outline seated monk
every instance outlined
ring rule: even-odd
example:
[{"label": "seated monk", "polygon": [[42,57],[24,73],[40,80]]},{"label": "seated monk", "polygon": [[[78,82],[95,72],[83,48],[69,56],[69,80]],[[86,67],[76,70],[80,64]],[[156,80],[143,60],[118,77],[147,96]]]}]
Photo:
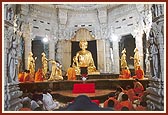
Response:
[{"label": "seated monk", "polygon": [[34,79],[32,75],[31,75],[29,70],[26,70],[24,73],[24,78],[23,82],[34,82]]},{"label": "seated monk", "polygon": [[133,81],[134,87],[134,91],[137,96],[142,96],[144,91],[144,87],[143,86],[139,81],[138,79],[135,79],[135,81]]},{"label": "seated monk", "polygon": [[124,67],[126,68],[122,69],[122,75],[120,75],[120,78],[129,79],[131,77],[131,73],[128,67]]},{"label": "seated monk", "polygon": [[114,102],[114,109],[116,107],[119,102],[118,101],[116,98],[116,96],[114,92],[113,92],[109,94],[108,99],[104,101],[103,106],[104,108],[108,107],[108,102],[109,100],[113,100]]},{"label": "seated monk", "polygon": [[24,72],[20,72],[22,73],[19,73],[18,78],[19,82],[23,82],[24,80]]},{"label": "seated monk", "polygon": [[126,85],[126,90],[124,90],[125,94],[127,94],[129,99],[131,102],[135,100],[136,98],[137,100],[136,96],[137,97],[135,94],[134,89],[133,91],[133,87],[132,89],[130,85],[128,85],[127,87]]},{"label": "seated monk", "polygon": [[122,101],[118,103],[115,109],[116,110],[121,110],[123,108],[121,107],[126,107],[130,110],[133,110],[133,105],[132,104],[128,99],[128,95],[127,94],[123,94],[122,97]]},{"label": "seated monk", "polygon": [[76,80],[76,73],[75,68],[71,67],[73,66],[71,64],[67,71],[67,74],[66,74],[68,78],[68,80]]},{"label": "seated monk", "polygon": [[42,81],[43,81],[43,74],[42,69],[38,69],[38,70],[35,74],[35,82]]},{"label": "seated monk", "polygon": [[137,70],[135,72],[137,80],[138,79],[143,79],[144,77],[144,73],[143,68],[142,70],[140,66],[137,66]]}]

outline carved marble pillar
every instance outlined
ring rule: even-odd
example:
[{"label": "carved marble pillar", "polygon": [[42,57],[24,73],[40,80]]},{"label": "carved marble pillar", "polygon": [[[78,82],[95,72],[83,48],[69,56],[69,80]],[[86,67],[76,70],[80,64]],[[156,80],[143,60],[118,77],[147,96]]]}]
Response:
[{"label": "carved marble pillar", "polygon": [[114,65],[112,69],[113,69],[113,73],[115,74],[119,74],[120,72],[120,67],[119,58],[120,60],[119,53],[119,45],[118,40],[114,41],[113,42],[113,53]]},{"label": "carved marble pillar", "polygon": [[106,68],[105,72],[108,73],[112,73],[112,63],[110,51],[110,42],[111,41],[107,40],[105,42],[105,49],[106,63]]},{"label": "carved marble pillar", "polygon": [[30,29],[29,24],[24,24],[24,30],[23,34],[25,43],[25,61],[24,59],[25,65],[25,69],[28,69],[27,64],[28,66],[28,56],[30,51],[31,53],[31,44],[32,42],[30,33]]},{"label": "carved marble pillar", "polygon": [[[166,81],[165,81],[164,77],[166,77],[165,74],[164,67],[165,62],[164,58],[166,54],[164,54],[164,39],[166,39],[163,34],[165,33],[162,31],[162,27],[164,27],[164,14],[156,15],[156,12],[165,12],[163,11],[159,11],[156,9],[155,8],[159,6],[163,6],[162,7],[161,9],[163,10],[164,5],[153,5],[152,11],[153,10],[152,14],[154,14],[151,16],[155,16],[153,18],[152,30],[153,28],[154,33],[156,33],[154,37],[155,37],[155,42],[157,42],[159,54],[159,60],[160,64],[158,64],[159,72],[158,76],[157,77],[151,76],[151,80],[149,84],[149,87],[146,89],[149,94],[148,96],[147,94],[147,102],[149,110],[156,110],[163,111],[166,105],[165,104],[166,101],[164,101],[165,92],[165,88],[164,85]],[[158,17],[155,17],[156,16]]]},{"label": "carved marble pillar", "polygon": [[140,29],[135,39],[136,48],[138,48],[140,57],[140,66],[143,67],[143,61],[144,63],[143,58],[144,60],[143,55],[143,50],[142,39],[143,35],[141,30]]},{"label": "carved marble pillar", "polygon": [[105,47],[106,49],[105,44],[105,40],[97,40],[97,57],[98,67],[97,65],[98,68],[97,69],[101,72],[99,73],[103,72],[101,73],[106,72],[106,58]]},{"label": "carved marble pillar", "polygon": [[[3,78],[4,82],[3,86],[4,90],[2,98],[4,99],[4,111],[16,111],[22,107],[20,96],[22,95],[22,91],[20,91],[18,79],[18,70],[17,65],[18,59],[18,55],[17,55],[19,51],[18,47],[19,35],[13,31],[13,23],[10,22],[5,20],[4,29],[4,49],[3,47],[4,53],[4,64],[3,62],[4,68],[4,74]],[[12,67],[14,68],[11,68]]]}]

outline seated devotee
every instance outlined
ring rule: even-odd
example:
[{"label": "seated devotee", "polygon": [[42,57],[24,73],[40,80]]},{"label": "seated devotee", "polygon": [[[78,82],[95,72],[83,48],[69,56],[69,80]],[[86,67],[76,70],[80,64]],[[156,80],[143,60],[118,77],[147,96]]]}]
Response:
[{"label": "seated devotee", "polygon": [[126,85],[126,90],[124,91],[126,95],[127,94],[130,101],[133,102],[136,100],[141,100],[141,97],[136,95],[133,88],[132,89],[130,85],[128,85],[127,87]]},{"label": "seated devotee", "polygon": [[31,100],[31,110],[33,110],[33,112],[36,108],[40,107],[38,103],[34,100]]},{"label": "seated devotee", "polygon": [[75,68],[71,67],[73,66],[71,64],[67,71],[67,74],[66,74],[68,78],[68,80],[76,80],[76,73]]},{"label": "seated devotee", "polygon": [[115,94],[117,99],[119,102],[122,101],[122,95],[124,94],[123,90],[124,91],[121,87],[118,86],[116,89],[116,90]]},{"label": "seated devotee", "polygon": [[134,87],[134,93],[135,91],[136,96],[142,96],[144,91],[144,87],[143,86],[138,79],[136,79],[133,81]]},{"label": "seated devotee", "polygon": [[126,90],[124,90],[124,93],[128,95],[129,100],[132,102],[135,98],[135,96],[136,96],[134,91],[133,88],[132,89],[130,85],[127,85],[126,88]]},{"label": "seated devotee", "polygon": [[[78,72],[81,67],[86,67],[88,71],[88,73],[91,73],[96,72],[96,68],[94,64],[94,59],[93,61],[92,53],[90,51],[86,50],[88,45],[88,42],[85,40],[81,40],[79,44],[79,47],[83,50],[81,50],[77,52],[75,57],[73,61],[76,61],[73,63],[77,64],[75,65],[76,67],[74,68],[78,68],[76,72]],[[79,74],[81,73],[76,73]]]},{"label": "seated devotee", "polygon": [[122,101],[117,104],[116,109],[117,110],[121,110],[123,106],[124,107],[125,106],[126,108],[127,106],[129,110],[133,110],[133,106],[131,102],[131,101],[128,100],[128,95],[127,94],[123,94],[122,97]]},{"label": "seated devotee", "polygon": [[135,72],[136,75],[132,77],[135,79],[137,78],[138,79],[144,79],[144,72],[142,68],[140,66],[140,65],[137,66],[137,70]]},{"label": "seated devotee", "polygon": [[145,101],[141,101],[139,105],[135,106],[134,109],[136,111],[147,111],[147,103]]},{"label": "seated devotee", "polygon": [[124,105],[121,109],[121,111],[129,111],[129,108],[125,106]]},{"label": "seated devotee", "polygon": [[104,109],[106,107],[108,107],[108,102],[109,100],[113,100],[114,102],[114,108],[118,103],[117,99],[116,101],[116,96],[114,92],[112,92],[108,95],[108,99],[106,100],[105,101],[103,105]]},{"label": "seated devotee", "polygon": [[92,102],[90,98],[88,96],[84,95],[80,95],[76,97],[72,103],[68,104],[66,108],[63,109],[66,111],[99,111],[104,110],[100,108],[96,103]]},{"label": "seated devotee", "polygon": [[129,66],[125,67],[126,68],[122,69],[122,75],[120,75],[120,78],[127,79],[129,79],[131,77],[131,73],[128,67]]},{"label": "seated devotee", "polygon": [[54,102],[54,101],[52,97],[45,88],[43,91],[43,100],[42,98],[43,102],[44,110],[51,111],[55,110],[59,105],[59,103],[58,102]]},{"label": "seated devotee", "polygon": [[31,100],[28,98],[24,98],[22,101],[23,107],[18,110],[20,111],[32,111],[31,106]]},{"label": "seated devotee", "polygon": [[22,73],[19,73],[18,77],[18,81],[21,82],[25,81],[24,80],[24,72],[20,72]]},{"label": "seated devotee", "polygon": [[113,100],[109,100],[108,103],[107,109],[108,108],[110,110],[114,110],[115,102]]},{"label": "seated devotee", "polygon": [[35,74],[35,80],[34,81],[36,82],[43,81],[43,74],[42,69],[38,69],[38,70]]}]

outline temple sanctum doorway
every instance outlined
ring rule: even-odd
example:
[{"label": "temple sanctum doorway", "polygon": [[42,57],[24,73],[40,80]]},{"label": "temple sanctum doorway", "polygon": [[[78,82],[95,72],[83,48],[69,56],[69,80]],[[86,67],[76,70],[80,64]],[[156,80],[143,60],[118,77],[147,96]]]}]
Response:
[{"label": "temple sanctum doorway", "polygon": [[134,60],[129,58],[134,56],[134,50],[136,46],[135,41],[135,40],[131,34],[123,36],[122,36],[120,41],[119,44],[119,54],[121,58],[121,53],[124,48],[126,49],[126,54],[127,58],[126,56],[127,64],[130,70],[132,75],[134,75],[134,69],[133,71],[134,67]]},{"label": "temple sanctum doorway", "polygon": [[35,71],[36,71],[40,68],[42,68],[42,63],[41,58],[42,58],[41,54],[44,52],[45,52],[47,59],[48,57],[48,53],[49,55],[48,48],[48,43],[44,43],[43,40],[43,38],[41,37],[37,37],[37,36],[33,39],[32,44],[32,49],[33,57],[37,57],[36,61],[35,62]]}]

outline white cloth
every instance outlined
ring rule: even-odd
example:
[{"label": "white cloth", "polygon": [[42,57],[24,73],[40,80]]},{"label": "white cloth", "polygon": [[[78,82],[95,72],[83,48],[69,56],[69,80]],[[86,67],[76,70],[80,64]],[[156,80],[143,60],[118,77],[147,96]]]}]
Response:
[{"label": "white cloth", "polygon": [[33,100],[31,102],[31,110],[33,110],[37,108],[37,107],[41,107],[37,104],[37,102]]},{"label": "white cloth", "polygon": [[117,99],[120,103],[122,100],[122,95],[125,93],[121,92],[120,92]]},{"label": "white cloth", "polygon": [[25,97],[22,99],[22,103],[26,101],[32,102],[30,101],[32,100],[28,97]]},{"label": "white cloth", "polygon": [[51,111],[55,109],[56,109],[56,106],[57,108],[59,104],[57,103],[59,102],[54,102],[53,98],[52,97],[48,92],[47,94],[43,94],[43,105],[45,110]]}]

